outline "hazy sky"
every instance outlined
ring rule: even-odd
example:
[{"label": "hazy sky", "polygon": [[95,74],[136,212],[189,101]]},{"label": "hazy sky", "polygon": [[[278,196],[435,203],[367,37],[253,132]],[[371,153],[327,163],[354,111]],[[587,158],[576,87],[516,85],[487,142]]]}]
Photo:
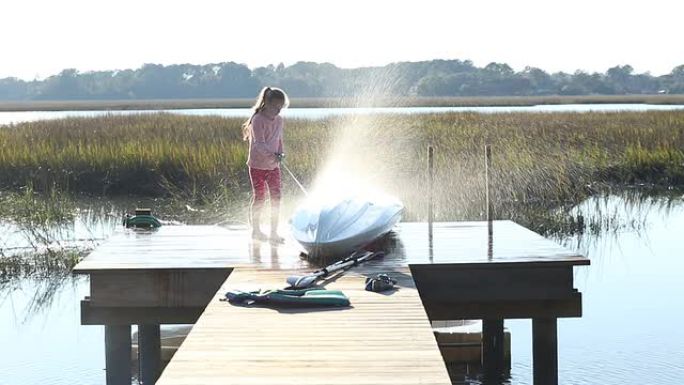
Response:
[{"label": "hazy sky", "polygon": [[661,75],[684,63],[683,26],[684,0],[544,0],[467,0],[438,1],[332,0],[304,1],[288,0],[193,0],[189,1],[117,0],[3,0],[0,9],[0,78],[13,76],[25,79],[43,78],[67,68],[75,68],[81,71],[136,68],[145,63],[170,64],[184,63],[199,64],[233,61],[252,67],[283,62],[286,66],[299,61],[329,62],[344,68],[383,65],[393,62],[439,59],[470,59],[479,67],[494,61],[510,64],[517,72],[529,64],[549,72],[583,70],[590,72],[604,72],[611,66],[629,64],[639,73],[650,71],[653,75]]}]

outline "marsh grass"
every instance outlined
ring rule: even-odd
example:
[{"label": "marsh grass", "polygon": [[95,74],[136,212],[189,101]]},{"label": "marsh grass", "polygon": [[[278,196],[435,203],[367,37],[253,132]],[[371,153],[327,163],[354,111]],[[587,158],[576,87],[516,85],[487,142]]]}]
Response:
[{"label": "marsh grass", "polygon": [[53,251],[16,253],[11,255],[0,256],[0,282],[8,280],[12,278],[37,278],[41,279],[46,278],[69,275],[76,264],[87,254],[88,250],[62,250],[60,251]]},{"label": "marsh grass", "polygon": [[[55,300],[55,293],[67,283],[76,281],[71,272],[74,267],[91,249],[75,248],[63,244],[61,240],[64,225],[72,219],[71,204],[54,192],[39,195],[27,189],[21,193],[3,193],[0,197],[1,210],[0,219],[4,222],[10,221],[17,229],[15,234],[2,234],[3,239],[0,240],[0,303],[6,300],[12,300],[13,293],[18,292],[29,298],[23,311],[24,322],[34,315],[49,308]],[[26,246],[6,248],[4,244],[6,236],[18,236]]]},{"label": "marsh grass", "polygon": [[[0,281],[18,277],[31,277],[44,278],[62,274],[71,270],[80,259],[85,251],[73,248],[63,244],[64,236],[64,226],[73,221],[75,214],[75,205],[66,195],[62,194],[54,187],[44,193],[37,193],[30,184],[18,192],[1,192],[0,197],[0,219],[4,222],[11,224],[15,230],[13,234],[5,233],[0,241]],[[6,242],[9,237],[20,238],[22,246],[14,247],[7,247]]]},{"label": "marsh grass", "polygon": [[[520,206],[534,203],[551,207],[567,202],[576,202],[605,186],[646,183],[667,186],[684,186],[684,111],[651,111],[646,112],[522,113],[483,114],[468,112],[459,113],[333,117],[318,120],[288,119],[286,125],[287,164],[307,187],[313,185],[333,159],[339,159],[356,174],[366,174],[365,181],[400,197],[406,204],[406,220],[425,220],[427,187],[426,156],[428,144],[435,147],[435,220],[478,219],[484,214],[484,173],[483,146],[490,143],[493,153],[492,181],[497,217],[514,219]],[[237,201],[248,201],[249,183],[246,167],[247,147],[240,137],[242,119],[213,116],[191,116],[158,113],[121,116],[114,115],[33,122],[3,127],[0,131],[0,187],[14,190],[33,183],[33,189],[45,191],[54,185],[63,191],[109,196],[135,195],[173,197],[190,204],[221,206]],[[287,175],[283,175],[286,193],[298,196],[299,190]],[[358,185],[341,183],[339,189],[355,189]]]}]

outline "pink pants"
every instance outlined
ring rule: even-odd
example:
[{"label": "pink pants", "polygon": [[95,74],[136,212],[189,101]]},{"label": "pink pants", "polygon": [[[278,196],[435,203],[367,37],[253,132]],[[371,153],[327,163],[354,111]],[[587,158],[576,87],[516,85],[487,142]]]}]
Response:
[{"label": "pink pants", "polygon": [[262,206],[266,198],[266,189],[268,188],[272,208],[276,208],[279,203],[281,195],[281,178],[280,169],[276,168],[272,170],[262,170],[249,167],[249,173],[252,187],[253,197],[252,204],[258,208]]}]

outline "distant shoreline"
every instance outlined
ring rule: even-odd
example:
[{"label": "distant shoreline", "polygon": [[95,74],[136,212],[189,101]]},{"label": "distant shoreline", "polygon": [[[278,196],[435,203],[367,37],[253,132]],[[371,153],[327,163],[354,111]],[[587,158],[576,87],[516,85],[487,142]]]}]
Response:
[{"label": "distant shoreline", "polygon": [[[502,106],[518,106],[576,104],[653,104],[674,105],[684,104],[684,94],[679,95],[604,95],[552,96],[504,96],[482,97],[432,97],[390,98],[292,98],[290,105],[297,108],[334,108],[357,107],[437,107]],[[242,98],[238,99],[161,99],[139,100],[66,100],[44,101],[0,101],[0,111],[5,112],[36,111],[73,111],[108,110],[158,110],[236,108],[250,108],[255,100],[251,98]]]}]

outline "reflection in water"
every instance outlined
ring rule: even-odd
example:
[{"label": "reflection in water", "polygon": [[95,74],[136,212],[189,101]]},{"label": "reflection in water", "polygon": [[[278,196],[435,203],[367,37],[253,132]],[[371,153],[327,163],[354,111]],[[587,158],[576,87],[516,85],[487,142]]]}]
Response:
[{"label": "reflection in water", "polygon": [[262,247],[261,242],[252,240],[251,242],[250,253],[250,260],[253,264],[260,265],[261,265],[262,261],[261,254],[261,249]]},{"label": "reflection in water", "polygon": [[[623,192],[619,195],[601,195],[592,197],[567,211],[567,223],[564,227],[566,231],[553,234],[549,236],[568,248],[580,251],[584,255],[590,258],[598,241],[613,243],[613,247],[620,247],[616,242],[622,233],[630,233],[647,243],[649,225],[668,221],[672,213],[676,213],[682,202],[681,194],[651,195],[636,190]],[[605,249],[602,255],[607,254]]]},{"label": "reflection in water", "polygon": [[[261,242],[253,240],[250,240],[249,249],[250,260],[252,264],[275,269],[284,268],[280,265],[279,254],[279,246],[266,242]],[[264,265],[264,258],[266,258],[270,261],[269,265]]]},{"label": "reflection in water", "polygon": [[0,304],[6,301],[13,302],[14,296],[19,295],[22,297],[21,313],[15,313],[14,316],[19,317],[15,320],[22,322],[27,322],[33,317],[43,313],[49,312],[51,306],[55,304],[57,293],[70,287],[73,288],[88,280],[81,276],[77,277],[73,276],[69,273],[52,274],[47,277],[37,278],[7,279],[0,281]]},{"label": "reflection in water", "polygon": [[278,247],[271,244],[270,248],[271,258],[271,268],[278,268],[279,264]]}]

